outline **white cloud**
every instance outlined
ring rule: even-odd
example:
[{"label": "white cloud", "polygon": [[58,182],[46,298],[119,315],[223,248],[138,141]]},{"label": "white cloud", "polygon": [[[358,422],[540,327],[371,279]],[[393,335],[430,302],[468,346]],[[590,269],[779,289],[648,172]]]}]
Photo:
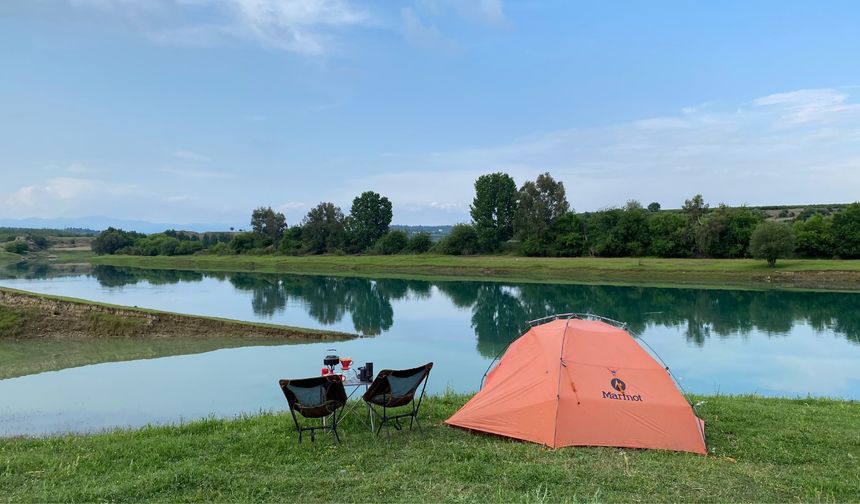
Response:
[{"label": "white cloud", "polygon": [[856,201],[860,196],[855,188],[860,187],[860,109],[849,94],[831,88],[767,96],[736,108],[718,109],[711,105],[685,108],[676,115],[644,119],[606,127],[570,129],[544,133],[498,145],[416,155],[386,153],[373,161],[391,168],[390,172],[370,175],[350,181],[347,188],[353,193],[370,187],[390,197],[398,210],[411,212],[444,216],[435,211],[442,208],[466,218],[475,178],[485,172],[506,171],[520,184],[546,170],[564,182],[573,207],[582,211],[623,204],[629,198],[661,202],[665,208],[680,206],[684,198],[702,192],[711,203],[744,204],[778,204]]},{"label": "white cloud", "polygon": [[774,125],[785,127],[802,125],[812,123],[828,123],[860,116],[860,104],[846,103],[849,97],[848,93],[834,89],[806,89],[790,92],[774,94],[753,100],[753,105],[760,107],[770,107],[780,110],[780,120]]},{"label": "white cloud", "polygon": [[173,152],[173,157],[184,161],[188,161],[200,163],[210,161],[209,157],[202,154],[191,151],[189,150],[181,149]]},{"label": "white cloud", "polygon": [[411,7],[404,7],[401,12],[403,35],[409,43],[419,47],[451,50],[456,48],[456,43],[441,33],[437,27],[431,24],[423,22]]},{"label": "white cloud", "polygon": [[209,170],[193,168],[173,167],[163,167],[158,171],[164,173],[181,177],[208,179],[232,179],[237,178],[237,174],[223,171]]},{"label": "white cloud", "polygon": [[80,174],[89,173],[98,173],[102,170],[80,162],[73,162],[66,167],[64,170],[70,173]]},{"label": "white cloud", "polygon": [[477,19],[484,22],[499,25],[506,23],[506,19],[503,10],[503,4],[502,0],[449,0],[455,7],[462,16]]},{"label": "white cloud", "polygon": [[233,41],[249,41],[266,47],[308,55],[322,55],[328,53],[335,45],[331,32],[338,29],[368,25],[372,22],[368,15],[353,4],[343,0],[69,0],[74,7],[96,10],[130,20],[142,32],[156,42],[167,44],[206,46]]},{"label": "white cloud", "polygon": [[46,180],[44,183],[25,186],[7,195],[0,194],[0,207],[6,215],[21,216],[40,216],[45,215],[54,216],[82,201],[107,200],[117,197],[124,197],[138,192],[138,188],[130,184],[120,184],[91,179],[67,177],[57,177]]},{"label": "white cloud", "polygon": [[460,17],[489,24],[498,25],[502,25],[507,24],[507,20],[504,14],[503,4],[502,0],[416,0],[416,6],[422,10],[437,16],[443,14],[447,11],[452,11]]},{"label": "white cloud", "polygon": [[302,202],[290,201],[277,206],[276,210],[280,212],[284,212],[290,210],[296,210],[301,209],[306,207],[306,204]]},{"label": "white cloud", "polygon": [[141,185],[95,179],[64,177],[55,177],[21,187],[9,193],[0,193],[0,215],[8,219],[31,218],[72,218],[90,216],[104,216],[121,219],[139,219],[157,222],[214,222],[231,219],[237,215],[244,214],[244,208],[240,211],[231,205],[202,198],[193,194],[165,194],[167,187],[162,184],[151,190]]}]

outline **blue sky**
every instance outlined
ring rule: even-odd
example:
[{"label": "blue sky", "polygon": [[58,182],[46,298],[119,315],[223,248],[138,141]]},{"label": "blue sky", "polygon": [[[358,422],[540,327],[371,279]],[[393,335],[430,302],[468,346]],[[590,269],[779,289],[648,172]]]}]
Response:
[{"label": "blue sky", "polygon": [[328,0],[7,0],[0,2],[0,218],[69,218],[99,215],[159,222],[246,226],[251,209],[261,205],[277,207],[295,224],[318,201],[333,201],[347,210],[353,196],[371,188],[393,200],[396,224],[442,224],[467,220],[474,179],[484,172],[507,171],[520,183],[547,170],[565,183],[572,206],[579,211],[622,205],[630,198],[676,207],[697,192],[713,204],[781,204],[856,201],[860,186],[860,2],[609,2],[465,0],[417,0],[370,2]]}]

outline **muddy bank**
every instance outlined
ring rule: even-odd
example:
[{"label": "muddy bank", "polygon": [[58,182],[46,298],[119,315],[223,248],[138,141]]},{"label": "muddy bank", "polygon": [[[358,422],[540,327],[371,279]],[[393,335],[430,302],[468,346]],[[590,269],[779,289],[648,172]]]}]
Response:
[{"label": "muddy bank", "polygon": [[0,339],[86,339],[112,337],[129,338],[221,338],[226,337],[259,340],[285,340],[301,342],[350,339],[356,336],[345,333],[241,322],[237,321],[184,315],[133,308],[113,306],[27,293],[0,287]]},{"label": "muddy bank", "polygon": [[0,287],[0,379],[105,362],[113,362],[199,353],[228,348],[344,340],[356,337],[345,333],[241,322],[103,305],[32,294]]}]

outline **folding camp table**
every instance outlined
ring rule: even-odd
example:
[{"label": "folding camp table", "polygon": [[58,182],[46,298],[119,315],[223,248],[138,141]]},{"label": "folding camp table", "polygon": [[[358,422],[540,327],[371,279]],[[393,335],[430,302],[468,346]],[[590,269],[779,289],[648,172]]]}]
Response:
[{"label": "folding camp table", "polygon": [[[372,382],[373,381],[362,381],[355,377],[344,376],[343,385],[348,391],[347,400],[352,399],[355,394],[363,387],[365,392]],[[359,402],[354,402],[343,413],[340,418],[344,419],[359,406]],[[365,404],[367,407],[371,433],[374,431],[374,418],[369,406]]]}]

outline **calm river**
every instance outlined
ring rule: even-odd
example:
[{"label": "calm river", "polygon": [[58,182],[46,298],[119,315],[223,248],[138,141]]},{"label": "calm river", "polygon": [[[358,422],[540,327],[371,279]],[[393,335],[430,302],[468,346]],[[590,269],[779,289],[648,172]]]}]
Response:
[{"label": "calm river", "polygon": [[[128,355],[164,355],[147,342],[125,341],[122,348],[107,350],[93,342],[0,341],[0,366],[18,369],[23,358],[52,371],[26,375],[24,370],[0,381],[0,435],[38,434],[186,421],[209,416],[223,417],[287,408],[276,379],[319,375],[323,356],[330,347],[360,363],[372,361],[376,369],[412,367],[432,360],[435,364],[428,386],[430,393],[476,391],[489,362],[526,328],[526,321],[555,313],[590,312],[623,321],[664,359],[687,392],[781,396],[827,396],[860,400],[860,295],[848,293],[640,287],[378,279],[239,273],[202,273],[99,266],[86,271],[6,270],[0,285],[29,291],[192,314],[361,333],[363,338],[345,342],[262,346],[194,348],[193,344],[165,353],[172,356],[122,361]],[[63,369],[64,356],[99,348],[101,363]]]}]

